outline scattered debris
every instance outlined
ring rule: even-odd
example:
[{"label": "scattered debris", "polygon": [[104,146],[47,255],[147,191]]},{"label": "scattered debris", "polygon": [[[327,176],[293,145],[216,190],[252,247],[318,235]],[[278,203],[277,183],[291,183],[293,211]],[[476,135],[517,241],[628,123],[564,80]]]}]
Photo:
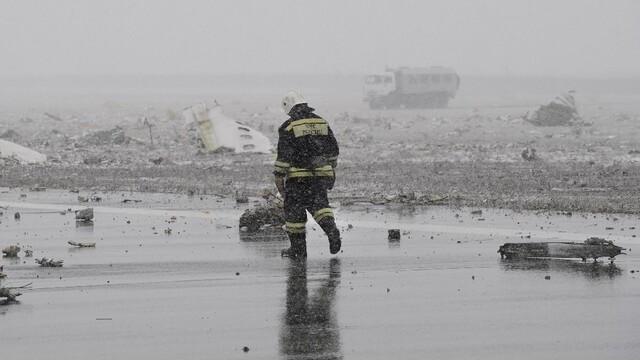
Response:
[{"label": "scattered debris", "polygon": [[608,257],[612,262],[616,255],[623,254],[624,248],[614,245],[612,241],[608,241],[602,238],[591,237],[583,243],[565,242],[547,242],[525,243],[506,243],[499,247],[498,253],[504,258],[508,259],[517,258],[579,258],[585,261],[589,258],[593,258],[595,261],[599,257]]},{"label": "scattered debris", "polygon": [[84,209],[75,211],[76,219],[76,220],[81,221],[88,221],[92,220],[94,216],[93,212],[93,208],[86,208],[88,209]]},{"label": "scattered debris", "polygon": [[10,141],[15,141],[19,139],[20,139],[20,135],[15,131],[13,129],[9,129],[0,134],[0,139],[2,139]]},{"label": "scattered debris", "polygon": [[265,135],[254,129],[225,116],[222,111],[222,107],[216,103],[215,107],[209,110],[206,103],[202,103],[188,108],[183,111],[183,116],[185,120],[188,132],[196,132],[199,140],[209,153],[230,151],[240,153],[246,152],[259,153],[270,153],[272,146],[270,141]]},{"label": "scattered debris", "polygon": [[41,258],[43,259],[35,259],[36,264],[37,262],[42,267],[62,267],[63,261],[63,260],[54,261],[53,259],[48,259],[45,257]]},{"label": "scattered debris", "polygon": [[2,250],[3,256],[11,258],[16,258],[21,249],[19,246],[15,245],[12,245],[7,247]]},{"label": "scattered debris", "polygon": [[118,126],[114,128],[109,130],[103,130],[99,131],[86,135],[81,139],[80,144],[94,146],[109,145],[113,144],[117,145],[128,144],[131,139],[126,136],[123,128]]},{"label": "scattered debris", "polygon": [[97,243],[93,242],[82,242],[68,241],[68,244],[74,246],[82,248],[85,247],[95,247]]}]

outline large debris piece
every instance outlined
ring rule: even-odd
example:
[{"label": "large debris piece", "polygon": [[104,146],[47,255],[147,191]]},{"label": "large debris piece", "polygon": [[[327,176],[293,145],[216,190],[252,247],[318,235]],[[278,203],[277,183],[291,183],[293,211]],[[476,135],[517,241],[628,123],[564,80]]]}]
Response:
[{"label": "large debris piece", "polygon": [[0,160],[7,160],[16,162],[20,164],[32,164],[43,163],[47,161],[47,156],[38,152],[17,144],[12,142],[0,139]]},{"label": "large debris piece", "polygon": [[519,258],[579,258],[584,261],[591,258],[595,260],[600,257],[607,257],[612,260],[618,255],[623,254],[624,248],[614,245],[613,243],[602,238],[591,237],[583,243],[565,242],[543,242],[521,243],[506,243],[499,247],[498,253],[504,258],[508,259]]},{"label": "large debris piece", "polygon": [[541,106],[531,115],[525,115],[525,120],[537,126],[568,126],[582,124],[583,121],[578,112],[573,95],[574,91],[569,91],[568,93],[560,95],[549,104]]},{"label": "large debris piece", "polygon": [[205,102],[188,108],[183,111],[183,115],[186,123],[187,131],[191,133],[196,132],[199,141],[208,152],[221,152],[228,151],[240,153],[248,152],[259,153],[270,153],[272,146],[269,139],[265,135],[250,127],[225,116],[222,111],[222,107],[216,103],[216,106],[209,110]]},{"label": "large debris piece", "polygon": [[77,221],[90,221],[94,218],[93,208],[88,208],[84,209],[75,211],[75,216]]}]

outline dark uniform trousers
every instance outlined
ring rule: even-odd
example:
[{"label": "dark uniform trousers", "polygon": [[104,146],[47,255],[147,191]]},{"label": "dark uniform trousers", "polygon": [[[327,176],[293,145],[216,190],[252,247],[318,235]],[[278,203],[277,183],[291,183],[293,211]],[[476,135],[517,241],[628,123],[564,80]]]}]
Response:
[{"label": "dark uniform trousers", "polygon": [[335,223],[333,211],[328,202],[327,190],[333,186],[334,177],[320,176],[311,176],[309,177],[288,178],[285,184],[285,200],[284,204],[285,222],[285,226],[291,242],[292,250],[297,253],[302,253],[306,254],[306,233],[305,233],[307,217],[306,210],[310,213],[323,230],[330,240],[335,239],[339,239],[340,235]]}]

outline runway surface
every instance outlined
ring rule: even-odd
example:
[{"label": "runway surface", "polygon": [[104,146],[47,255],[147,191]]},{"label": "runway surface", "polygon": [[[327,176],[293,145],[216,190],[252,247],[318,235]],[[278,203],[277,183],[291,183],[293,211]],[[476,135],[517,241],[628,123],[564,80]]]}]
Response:
[{"label": "runway surface", "polygon": [[[20,304],[0,306],[0,347],[3,358],[110,359],[493,359],[632,359],[640,352],[640,257],[638,251],[639,216],[516,212],[487,209],[454,209],[441,207],[381,206],[358,204],[346,207],[336,204],[336,214],[343,236],[343,251],[332,257],[319,227],[310,221],[307,226],[309,259],[296,262],[278,255],[289,243],[279,230],[251,236],[237,229],[239,215],[254,204],[239,204],[224,198],[158,194],[100,193],[101,202],[79,203],[75,193],[56,191],[34,192],[4,189],[0,195],[0,247],[15,245],[34,251],[30,258],[21,251],[17,259],[0,258],[7,278],[0,280],[0,286],[15,287],[31,283],[29,289],[21,289]],[[604,237],[627,249],[616,261],[544,260],[505,261],[496,252],[504,242],[555,241],[582,241],[591,236]],[[93,206],[95,217],[92,224],[77,223],[72,211]],[[34,261],[43,257],[65,261],[62,268],[42,268]],[[396,228],[402,232],[400,241],[389,241],[386,231]],[[96,242],[96,248],[74,248],[66,242]]]}]

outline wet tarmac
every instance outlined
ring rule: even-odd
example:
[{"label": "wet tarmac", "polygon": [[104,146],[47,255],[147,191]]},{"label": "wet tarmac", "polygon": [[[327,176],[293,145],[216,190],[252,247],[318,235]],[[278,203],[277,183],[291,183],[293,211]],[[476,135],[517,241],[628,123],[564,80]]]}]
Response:
[{"label": "wet tarmac", "polygon": [[[3,358],[110,359],[472,359],[633,359],[640,353],[640,258],[637,254],[640,220],[637,215],[532,213],[484,209],[454,209],[442,207],[378,206],[358,204],[347,207],[336,205],[336,212],[343,235],[343,252],[332,256],[318,226],[308,223],[308,260],[294,261],[278,256],[288,243],[278,229],[251,236],[238,230],[236,221],[247,206],[225,198],[159,194],[99,193],[100,202],[79,203],[76,197],[92,195],[55,191],[33,192],[4,189],[0,195],[0,248],[15,244],[33,251],[33,257],[1,258],[6,277],[0,284],[5,287],[32,284],[30,289],[21,289],[20,304],[0,306],[0,350]],[[628,250],[614,261],[546,260],[502,261],[496,251],[504,242],[553,241],[582,241],[591,236],[605,237]],[[92,223],[77,222],[72,211],[93,206],[95,215]],[[33,259],[45,257],[65,261],[62,268],[41,268]],[[96,248],[74,248],[66,242],[96,242]],[[388,229],[400,229],[401,240],[388,240]]]}]

